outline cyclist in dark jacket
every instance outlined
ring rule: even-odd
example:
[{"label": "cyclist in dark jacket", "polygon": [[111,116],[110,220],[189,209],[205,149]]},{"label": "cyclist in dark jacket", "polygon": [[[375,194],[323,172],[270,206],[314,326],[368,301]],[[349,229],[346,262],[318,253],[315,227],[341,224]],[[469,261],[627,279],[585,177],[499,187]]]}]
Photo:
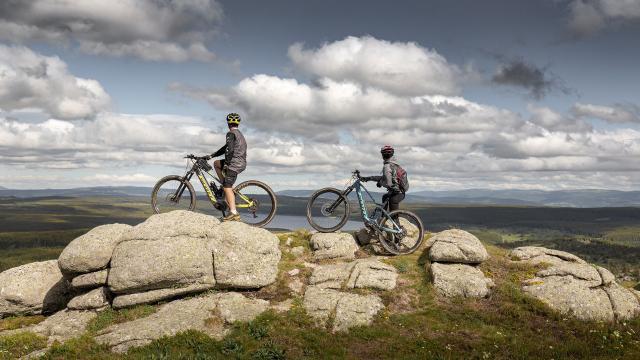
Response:
[{"label": "cyclist in dark jacket", "polygon": [[209,157],[217,157],[224,154],[225,158],[214,162],[214,167],[223,187],[224,194],[230,211],[229,215],[223,218],[223,221],[240,221],[241,218],[237,211],[235,203],[235,195],[232,189],[238,174],[246,169],[246,164],[247,144],[243,135],[238,128],[241,120],[237,113],[229,113],[226,118],[229,130],[226,136],[226,144]]},{"label": "cyclist in dark jacket", "polygon": [[398,183],[395,168],[398,166],[394,157],[394,149],[391,145],[386,145],[381,148],[381,153],[383,160],[383,165],[382,176],[373,176],[360,178],[363,181],[376,181],[378,187],[384,187],[387,189],[387,193],[383,195],[382,199],[383,203],[388,201],[386,208],[386,210],[391,211],[398,210],[401,201],[405,199],[405,194]]}]

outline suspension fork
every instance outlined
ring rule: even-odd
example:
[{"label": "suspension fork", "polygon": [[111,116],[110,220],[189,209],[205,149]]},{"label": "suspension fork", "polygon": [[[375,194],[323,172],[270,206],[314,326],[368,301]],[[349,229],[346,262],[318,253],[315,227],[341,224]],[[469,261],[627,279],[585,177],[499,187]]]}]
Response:
[{"label": "suspension fork", "polygon": [[344,200],[342,199],[347,199],[347,197],[353,189],[353,185],[349,187],[342,192],[342,196],[329,207],[329,212],[333,212],[341,203]]},{"label": "suspension fork", "polygon": [[177,195],[176,199],[180,199],[183,193],[186,188],[186,186],[185,182],[189,182],[192,177],[194,172],[192,168],[184,177],[184,180],[180,185],[177,192]]}]

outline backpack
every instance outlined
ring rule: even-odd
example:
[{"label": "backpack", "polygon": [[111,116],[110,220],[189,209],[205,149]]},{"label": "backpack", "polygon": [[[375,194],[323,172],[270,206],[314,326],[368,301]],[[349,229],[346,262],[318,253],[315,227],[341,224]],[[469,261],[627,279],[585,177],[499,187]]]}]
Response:
[{"label": "backpack", "polygon": [[402,192],[405,193],[409,190],[409,184],[407,172],[399,165],[394,163],[392,163],[394,166],[395,176],[395,180],[399,187]]}]

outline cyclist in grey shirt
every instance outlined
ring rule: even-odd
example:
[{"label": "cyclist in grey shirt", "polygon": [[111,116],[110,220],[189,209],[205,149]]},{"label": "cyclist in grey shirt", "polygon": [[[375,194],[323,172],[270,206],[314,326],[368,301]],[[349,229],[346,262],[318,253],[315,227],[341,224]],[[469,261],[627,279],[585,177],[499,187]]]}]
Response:
[{"label": "cyclist in grey shirt", "polygon": [[382,199],[383,203],[388,201],[387,208],[388,211],[398,210],[400,202],[405,199],[405,193],[401,188],[397,180],[394,167],[398,166],[394,157],[394,149],[391,145],[386,145],[381,148],[381,153],[383,160],[383,165],[382,176],[373,176],[360,178],[363,181],[376,181],[378,187],[383,187],[387,189],[387,193],[383,195]]},{"label": "cyclist in grey shirt", "polygon": [[223,218],[223,221],[240,221],[241,218],[237,211],[235,203],[235,196],[232,189],[238,174],[246,169],[246,164],[247,144],[245,138],[238,128],[241,120],[237,113],[229,113],[226,118],[229,130],[226,136],[226,143],[218,150],[210,155],[211,158],[220,156],[224,154],[225,158],[214,162],[214,167],[223,187],[224,194],[230,211],[229,215]]}]

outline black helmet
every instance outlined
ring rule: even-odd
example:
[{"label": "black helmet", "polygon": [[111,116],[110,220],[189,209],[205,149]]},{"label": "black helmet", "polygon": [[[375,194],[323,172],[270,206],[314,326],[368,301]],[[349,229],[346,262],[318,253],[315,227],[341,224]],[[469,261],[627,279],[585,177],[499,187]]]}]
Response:
[{"label": "black helmet", "polygon": [[380,151],[383,157],[387,158],[393,156],[394,154],[394,148],[390,145],[384,145],[381,149]]}]

